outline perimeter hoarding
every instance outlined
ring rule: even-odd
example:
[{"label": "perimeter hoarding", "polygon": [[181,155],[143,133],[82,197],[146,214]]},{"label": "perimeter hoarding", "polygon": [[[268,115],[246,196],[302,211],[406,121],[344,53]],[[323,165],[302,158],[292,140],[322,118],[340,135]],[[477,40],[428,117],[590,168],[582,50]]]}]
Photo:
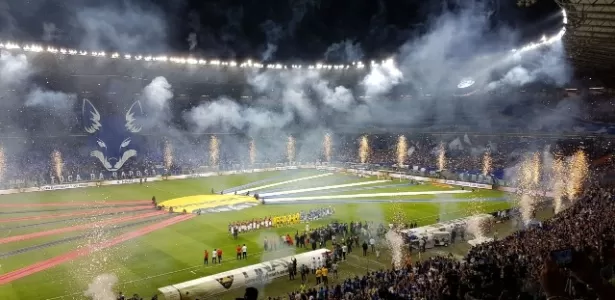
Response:
[{"label": "perimeter hoarding", "polygon": [[323,259],[331,252],[327,249],[316,250],[244,267],[221,273],[185,282],[164,287],[158,289],[160,296],[166,300],[187,300],[206,299],[214,297],[231,290],[249,287],[259,287],[268,284],[271,280],[288,275],[288,265],[292,263],[292,258],[297,259],[297,266],[305,265],[310,266],[313,258],[319,258]]}]

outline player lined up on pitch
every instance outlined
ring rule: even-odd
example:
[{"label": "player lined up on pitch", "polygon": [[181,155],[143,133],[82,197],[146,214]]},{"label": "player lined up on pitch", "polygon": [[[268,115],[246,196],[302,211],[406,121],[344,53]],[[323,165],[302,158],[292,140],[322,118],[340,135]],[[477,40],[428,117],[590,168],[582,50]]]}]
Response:
[{"label": "player lined up on pitch", "polygon": [[[218,264],[222,263],[222,254],[223,254],[222,250],[218,248],[219,249],[215,249],[210,253],[212,254],[211,259],[212,264]],[[208,265],[209,263],[209,254],[208,250],[204,250],[204,262],[203,260],[204,265]]]}]

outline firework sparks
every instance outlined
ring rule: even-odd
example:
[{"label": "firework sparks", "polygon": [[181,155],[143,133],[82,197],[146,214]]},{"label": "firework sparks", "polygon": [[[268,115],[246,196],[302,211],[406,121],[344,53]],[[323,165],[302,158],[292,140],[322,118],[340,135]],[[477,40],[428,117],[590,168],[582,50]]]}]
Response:
[{"label": "firework sparks", "polygon": [[519,205],[523,221],[527,224],[531,221],[535,208],[536,200],[533,194],[539,190],[539,185],[541,169],[540,157],[540,153],[533,153],[532,155],[527,157],[524,159],[520,168],[520,173],[521,177],[518,183],[521,194],[519,201]]},{"label": "firework sparks", "polygon": [[438,167],[440,171],[445,170],[446,166],[446,152],[444,143],[441,143],[439,147],[438,154],[438,159],[437,164],[438,162]]},{"label": "firework sparks", "polygon": [[362,136],[360,140],[359,149],[359,155],[360,163],[363,163],[361,164],[367,163],[369,157],[370,149],[369,142],[367,136]]},{"label": "firework sparks", "polygon": [[6,160],[4,150],[1,146],[0,149],[0,178],[1,180],[5,171],[6,165]]},{"label": "firework sparks", "polygon": [[491,153],[488,151],[484,153],[483,160],[483,165],[482,172],[484,176],[488,176],[491,173],[492,169],[492,160]]},{"label": "firework sparks", "polygon": [[251,165],[254,165],[256,161],[256,145],[254,140],[253,138],[250,142],[249,147],[249,153],[250,161]]},{"label": "firework sparks", "polygon": [[554,208],[556,214],[560,212],[563,208],[562,199],[566,194],[566,184],[565,163],[561,157],[556,157],[553,162],[553,174],[552,181],[553,185],[552,188],[554,196]]},{"label": "firework sparks", "polygon": [[295,140],[293,136],[289,136],[288,138],[287,145],[287,159],[289,163],[293,162],[295,158]]},{"label": "firework sparks", "polygon": [[169,170],[170,170],[171,167],[173,162],[173,151],[172,146],[169,141],[165,141],[163,155],[163,161],[166,169]]},{"label": "firework sparks", "polygon": [[568,199],[573,200],[580,195],[584,182],[588,174],[588,167],[589,169],[588,161],[586,155],[583,150],[579,150],[570,158],[569,165],[569,172],[568,181],[566,187]]},{"label": "firework sparks", "polygon": [[[386,243],[391,253],[393,266],[397,269],[402,267],[403,260],[405,256],[404,245],[404,240],[402,236],[394,230],[389,230],[385,236]],[[392,210],[392,217],[389,222],[395,226],[395,227],[400,226],[406,223],[407,219],[406,215],[399,202],[394,202],[391,208]]]},{"label": "firework sparks", "polygon": [[332,138],[330,133],[326,133],[324,137],[323,144],[325,160],[328,162],[332,161],[331,160],[332,152]]},{"label": "firework sparks", "polygon": [[537,152],[532,155],[530,167],[531,165],[532,180],[532,184],[536,187],[534,187],[535,189],[538,185],[540,181],[541,177],[541,171],[542,167],[540,158],[540,154]]},{"label": "firework sparks", "polygon": [[397,145],[396,149],[397,153],[397,163],[398,167],[402,167],[404,164],[406,160],[408,149],[407,141],[405,136],[401,135],[402,136],[399,136]]},{"label": "firework sparks", "polygon": [[219,160],[219,142],[216,136],[211,136],[210,138],[209,149],[210,159],[209,157],[210,162],[210,166],[214,167],[218,166]]},{"label": "firework sparks", "polygon": [[57,150],[56,150],[51,153],[52,166],[57,177],[60,178],[62,177],[63,169],[64,165],[61,153]]}]

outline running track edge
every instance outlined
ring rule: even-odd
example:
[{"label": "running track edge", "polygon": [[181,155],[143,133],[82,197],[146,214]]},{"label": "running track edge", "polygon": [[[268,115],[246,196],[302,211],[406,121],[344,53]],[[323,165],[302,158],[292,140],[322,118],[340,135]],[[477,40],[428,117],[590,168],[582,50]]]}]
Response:
[{"label": "running track edge", "polygon": [[180,215],[156,224],[153,224],[134,231],[123,234],[105,242],[101,242],[84,248],[75,250],[31,265],[2,275],[0,275],[0,285],[4,285],[16,280],[53,267],[74,259],[93,253],[93,252],[105,249],[135,238],[145,235],[152,232],[186,220],[191,219],[195,215],[189,214],[187,215]]}]

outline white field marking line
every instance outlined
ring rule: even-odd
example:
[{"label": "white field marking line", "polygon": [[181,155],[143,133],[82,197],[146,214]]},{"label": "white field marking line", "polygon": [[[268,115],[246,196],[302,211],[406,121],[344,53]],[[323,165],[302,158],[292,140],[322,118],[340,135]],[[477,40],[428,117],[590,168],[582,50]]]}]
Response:
[{"label": "white field marking line", "polygon": [[260,196],[267,197],[281,195],[291,194],[307,192],[326,190],[341,188],[347,187],[351,187],[364,185],[375,184],[379,183],[388,182],[387,180],[378,180],[374,181],[356,182],[354,183],[344,184],[325,186],[310,188],[301,189],[276,192],[269,193],[259,194]]},{"label": "white field marking line", "polygon": [[[172,271],[149,276],[129,281],[124,282],[120,282],[116,285],[124,287],[126,285],[138,282],[149,280],[155,278],[169,275],[185,271],[189,271],[193,274],[197,274],[192,270],[199,268],[209,269],[212,268],[216,268],[223,265],[232,264],[243,261],[244,260],[231,260],[227,259],[221,264],[210,264],[208,265],[202,264]],[[50,298],[45,299],[47,300],[62,299],[65,297],[68,297],[84,293],[82,292],[74,292],[76,293],[67,294]],[[260,255],[266,253],[273,253],[280,252],[283,250],[278,250],[274,251],[265,251],[259,252],[252,254],[248,253],[249,256],[256,255]],[[214,275],[217,273],[213,274],[205,275],[201,277],[204,277]],[[110,270],[113,271],[120,270],[120,268]],[[253,264],[259,264],[258,262]],[[220,272],[226,272],[225,270]]]},{"label": "white field marking line", "polygon": [[[168,275],[179,272],[191,270],[205,266],[204,264],[201,264],[169,272],[154,275],[130,281],[126,282],[120,282],[119,285],[124,285],[137,282],[148,280],[154,278]],[[416,219],[414,220],[418,220],[429,219],[438,216],[453,214],[461,212],[466,212],[466,210],[459,210],[441,214],[436,214]],[[82,292],[78,292],[45,299],[48,300],[53,300],[76,295],[78,294],[82,294]],[[265,253],[275,253],[282,250],[275,251],[263,251],[252,254],[257,255]],[[239,262],[239,260],[230,261],[226,260],[224,264]],[[355,264],[351,263],[347,260],[345,263],[355,266],[360,267],[365,267],[363,266],[359,266]],[[212,265],[214,264],[204,267],[208,268],[221,265],[221,264]],[[108,271],[111,272],[119,270],[123,268],[117,268]],[[66,281],[64,279],[59,281],[52,281],[53,283]],[[206,275],[206,276],[215,275],[215,274]],[[353,253],[348,256],[354,255]]]},{"label": "white field marking line", "polygon": [[[237,194],[243,194],[247,192],[255,191],[263,189],[272,187],[286,184],[291,183],[318,178],[334,175],[334,173],[324,173],[326,174],[321,174],[312,176],[304,177],[291,180],[284,181],[266,185],[262,186],[254,187],[242,190],[236,191]],[[228,193],[224,193],[227,194],[233,194],[236,192],[230,192]]]},{"label": "white field marking line", "polygon": [[318,200],[341,199],[367,198],[378,197],[393,197],[404,196],[427,195],[452,194],[457,194],[468,193],[471,191],[461,190],[454,190],[450,191],[432,191],[410,192],[402,192],[382,193],[360,194],[335,195],[323,196],[316,196],[294,197],[281,198],[267,199],[267,202],[299,201]]}]

